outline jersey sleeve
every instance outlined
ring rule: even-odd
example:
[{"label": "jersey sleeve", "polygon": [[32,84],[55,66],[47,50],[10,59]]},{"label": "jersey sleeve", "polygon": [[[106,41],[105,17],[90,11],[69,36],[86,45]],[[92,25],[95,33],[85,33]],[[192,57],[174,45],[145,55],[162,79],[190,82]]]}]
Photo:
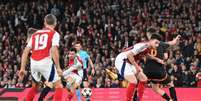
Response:
[{"label": "jersey sleeve", "polygon": [[161,45],[164,50],[167,51],[167,49],[168,49],[170,45],[168,43],[164,42],[162,42],[162,41],[158,44]]},{"label": "jersey sleeve", "polygon": [[31,37],[28,42],[26,46],[27,47],[32,48],[32,37]]},{"label": "jersey sleeve", "polygon": [[89,54],[85,51],[85,56],[88,60],[90,58]]},{"label": "jersey sleeve", "polygon": [[145,43],[139,43],[135,44],[132,50],[130,51],[134,53],[134,55],[136,55],[142,52],[148,48],[148,45]]},{"label": "jersey sleeve", "polygon": [[53,36],[52,42],[52,46],[59,46],[60,36],[58,32],[55,32]]},{"label": "jersey sleeve", "polygon": [[78,68],[82,68],[82,64],[80,59],[79,61],[77,56],[76,63],[72,66],[74,67],[78,69]]}]

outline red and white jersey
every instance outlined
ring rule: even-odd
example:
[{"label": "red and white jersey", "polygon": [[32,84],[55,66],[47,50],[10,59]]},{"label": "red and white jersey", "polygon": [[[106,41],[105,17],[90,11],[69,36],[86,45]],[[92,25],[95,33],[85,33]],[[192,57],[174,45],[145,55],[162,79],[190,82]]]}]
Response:
[{"label": "red and white jersey", "polygon": [[78,74],[78,72],[81,68],[82,70],[83,64],[83,63],[80,57],[78,56],[77,56],[73,59],[69,59],[68,64],[68,69],[73,68],[77,68],[71,72],[73,72],[77,74]]},{"label": "red and white jersey", "polygon": [[127,59],[127,55],[130,51],[131,52],[134,54],[134,58],[137,60],[139,60],[142,56],[147,54],[149,51],[149,45],[148,44],[144,42],[142,42],[135,44],[135,45],[124,50],[123,49],[123,53],[122,51],[118,56],[119,56],[123,59]]},{"label": "red and white jersey", "polygon": [[45,29],[39,30],[32,35],[27,45],[27,47],[30,47],[32,52],[31,58],[36,61],[39,61],[47,57],[50,57],[50,51],[52,46],[59,46],[59,43],[60,37],[59,33],[53,30],[47,28],[43,28]]},{"label": "red and white jersey", "polygon": [[82,75],[79,74],[79,71],[82,71],[83,64],[81,58],[78,56],[77,56],[73,59],[69,59],[68,63],[67,70],[66,69],[63,73],[63,75],[65,78],[72,74],[72,73],[78,75],[82,78]]}]

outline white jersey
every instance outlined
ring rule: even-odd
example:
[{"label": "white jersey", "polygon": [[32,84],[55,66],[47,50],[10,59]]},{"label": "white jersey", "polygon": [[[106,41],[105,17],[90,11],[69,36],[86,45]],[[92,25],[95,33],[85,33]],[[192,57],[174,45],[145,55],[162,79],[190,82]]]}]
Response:
[{"label": "white jersey", "polygon": [[130,64],[131,63],[127,60],[127,56],[129,52],[132,52],[134,55],[135,59],[139,58],[140,56],[140,54],[144,54],[145,52],[148,48],[148,44],[146,43],[138,43],[136,44],[132,47],[122,52],[116,57],[115,62],[115,66],[117,69],[120,75],[123,77],[126,75],[134,75],[136,73],[136,69],[134,65]]},{"label": "white jersey", "polygon": [[65,79],[69,78],[70,77],[75,80],[75,81],[77,84],[81,84],[82,78],[82,77],[83,76],[79,75],[79,71],[82,70],[83,64],[80,57],[78,56],[73,59],[69,60],[68,67],[68,69],[63,72],[63,75]]},{"label": "white jersey", "polygon": [[123,59],[127,58],[127,54],[130,52],[131,52],[135,55],[137,55],[142,52],[146,50],[148,48],[148,44],[143,42],[139,43],[138,43],[134,45],[131,49],[127,49],[119,54],[117,57],[121,57]]}]

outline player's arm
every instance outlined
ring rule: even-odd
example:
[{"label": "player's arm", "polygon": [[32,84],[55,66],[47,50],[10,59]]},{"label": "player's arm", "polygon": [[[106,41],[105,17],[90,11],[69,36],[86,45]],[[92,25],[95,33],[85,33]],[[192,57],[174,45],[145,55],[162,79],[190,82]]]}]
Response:
[{"label": "player's arm", "polygon": [[134,65],[138,72],[142,71],[141,70],[140,66],[137,64],[134,58],[134,54],[135,55],[133,52],[129,52],[127,55],[127,57],[129,61],[132,65]]},{"label": "player's arm", "polygon": [[58,50],[59,44],[60,36],[57,32],[53,35],[52,44],[51,52],[54,63],[56,66],[56,68],[59,74],[62,75],[62,72],[59,61],[59,48]]},{"label": "player's arm", "polygon": [[52,49],[51,53],[53,58],[54,63],[56,66],[56,68],[60,69],[59,56],[59,51],[57,46],[53,46]]},{"label": "player's arm", "polygon": [[130,61],[132,65],[134,65],[137,71],[140,72],[142,71],[141,67],[136,63],[134,56],[144,51],[148,48],[148,45],[144,43],[139,43],[135,45],[134,45],[133,49],[129,52],[128,51],[127,57],[129,61]]},{"label": "player's arm", "polygon": [[159,63],[164,64],[164,60],[161,59],[154,56],[150,54],[146,55],[149,57],[147,58],[157,61]]},{"label": "player's arm", "polygon": [[19,73],[19,78],[22,80],[25,74],[25,69],[27,61],[28,56],[31,50],[32,42],[32,38],[31,38],[28,43],[23,52],[23,53],[21,57],[22,57],[21,60],[21,65]]},{"label": "player's arm", "polygon": [[166,43],[170,45],[170,46],[175,45],[179,42],[181,36],[179,35],[177,35],[177,37],[171,41],[167,42]]},{"label": "player's arm", "polygon": [[168,60],[168,53],[164,53],[164,60]]},{"label": "player's arm", "polygon": [[95,73],[95,70],[94,65],[88,53],[86,53],[87,59],[88,57],[89,64],[92,69],[92,75],[96,74]]},{"label": "player's arm", "polygon": [[90,65],[92,69],[92,74],[94,75],[95,74],[95,70],[94,65],[90,57],[88,59]]},{"label": "player's arm", "polygon": [[25,68],[27,61],[28,56],[30,52],[31,48],[27,47],[26,47],[23,52],[21,60],[21,68],[19,69],[24,70],[25,70]]},{"label": "player's arm", "polygon": [[79,70],[77,69],[82,67],[82,65],[78,60],[75,62],[77,63],[71,66],[66,70],[63,72],[63,75],[64,77],[68,75],[73,71],[75,70]]},{"label": "player's arm", "polygon": [[77,63],[71,66],[72,67],[73,67],[77,69],[82,67],[82,64],[77,58],[76,62]]}]

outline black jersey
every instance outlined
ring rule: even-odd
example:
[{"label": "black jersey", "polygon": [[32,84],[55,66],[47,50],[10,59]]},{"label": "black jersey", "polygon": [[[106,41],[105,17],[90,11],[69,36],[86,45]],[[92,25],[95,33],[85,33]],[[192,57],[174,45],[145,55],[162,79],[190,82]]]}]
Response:
[{"label": "black jersey", "polygon": [[[145,63],[144,73],[146,74],[149,79],[161,79],[165,77],[166,75],[167,77],[166,72],[166,71],[163,65],[163,64],[158,63],[156,60],[150,59],[148,57]],[[150,54],[151,55],[158,58],[163,60],[164,58],[164,53],[166,53],[169,46],[170,45],[164,42],[160,42],[159,45],[160,46],[156,49],[151,49]]]}]

